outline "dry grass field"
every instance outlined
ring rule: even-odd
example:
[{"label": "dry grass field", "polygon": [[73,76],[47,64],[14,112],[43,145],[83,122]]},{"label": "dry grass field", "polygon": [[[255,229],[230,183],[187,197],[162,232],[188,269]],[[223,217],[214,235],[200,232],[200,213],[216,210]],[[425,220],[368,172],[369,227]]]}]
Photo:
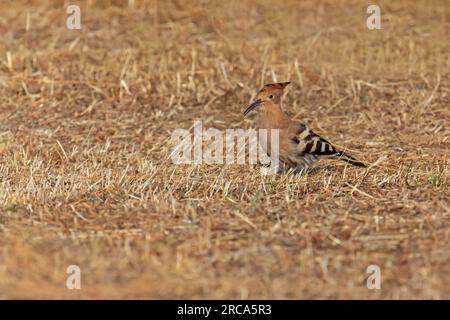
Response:
[{"label": "dry grass field", "polygon": [[[450,299],[450,8],[447,1],[375,1],[381,6],[382,30],[367,30],[367,1],[180,1],[91,1],[80,1],[82,30],[66,29],[68,1],[0,1],[0,298],[56,298],[69,299],[104,298],[367,299]],[[349,167],[344,162],[322,161],[318,173],[300,176],[286,174],[262,176],[257,165],[174,165],[170,159],[172,130],[191,127],[195,120],[202,120],[204,128],[252,128],[255,117],[243,119],[242,112],[264,82],[291,81],[283,103],[285,111],[370,165],[368,169]],[[73,263],[81,268],[81,290],[66,289],[66,268]],[[381,268],[381,291],[366,288],[366,268],[373,263]]]}]

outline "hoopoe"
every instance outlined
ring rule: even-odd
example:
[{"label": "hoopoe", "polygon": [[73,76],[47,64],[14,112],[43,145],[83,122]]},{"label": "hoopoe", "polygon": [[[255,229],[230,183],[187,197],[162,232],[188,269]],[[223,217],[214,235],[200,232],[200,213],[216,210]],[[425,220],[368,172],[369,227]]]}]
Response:
[{"label": "hoopoe", "polygon": [[[279,158],[280,166],[279,171],[284,171],[291,168],[295,172],[304,172],[311,168],[320,158],[331,158],[343,160],[355,166],[362,167],[366,167],[366,165],[343,151],[338,150],[329,142],[312,131],[309,127],[302,123],[289,119],[283,112],[281,106],[281,99],[284,89],[290,82],[267,84],[259,91],[254,102],[244,110],[244,117],[258,106],[259,110],[259,129],[266,129],[270,134],[270,129],[279,129]],[[260,143],[266,153],[270,156],[270,142],[265,142],[271,140],[270,137],[267,139],[260,139]]]}]

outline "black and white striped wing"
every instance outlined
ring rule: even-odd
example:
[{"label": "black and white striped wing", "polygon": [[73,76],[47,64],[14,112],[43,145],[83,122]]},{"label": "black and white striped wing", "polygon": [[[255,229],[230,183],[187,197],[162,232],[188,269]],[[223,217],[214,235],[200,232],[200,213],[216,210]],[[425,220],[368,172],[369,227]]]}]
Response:
[{"label": "black and white striped wing", "polygon": [[303,124],[299,124],[297,129],[291,140],[296,144],[296,150],[299,155],[303,155],[308,154],[319,156],[340,156],[341,153],[337,150],[336,150],[332,144],[312,131],[310,128]]},{"label": "black and white striped wing", "polygon": [[314,156],[320,158],[338,158],[343,160],[353,165],[361,167],[366,167],[366,165],[358,160],[342,151],[338,150],[329,142],[325,139],[314,133],[310,128],[303,124],[297,124],[296,128],[291,139],[295,145],[296,151],[298,156],[302,156],[309,155]]}]

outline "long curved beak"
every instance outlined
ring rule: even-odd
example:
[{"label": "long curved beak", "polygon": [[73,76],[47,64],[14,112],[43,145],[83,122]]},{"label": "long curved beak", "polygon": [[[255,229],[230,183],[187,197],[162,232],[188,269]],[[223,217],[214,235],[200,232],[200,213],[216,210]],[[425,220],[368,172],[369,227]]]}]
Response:
[{"label": "long curved beak", "polygon": [[261,99],[259,99],[255,100],[250,106],[248,106],[244,112],[244,117],[254,109],[258,106],[261,105],[262,101]]}]

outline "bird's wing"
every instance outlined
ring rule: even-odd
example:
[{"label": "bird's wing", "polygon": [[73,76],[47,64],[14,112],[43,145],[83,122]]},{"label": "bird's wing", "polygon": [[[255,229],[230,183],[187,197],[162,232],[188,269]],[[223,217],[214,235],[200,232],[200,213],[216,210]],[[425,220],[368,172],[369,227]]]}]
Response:
[{"label": "bird's wing", "polygon": [[310,154],[320,156],[338,156],[340,152],[329,142],[312,131],[309,127],[304,124],[300,123],[295,123],[291,130],[291,140],[295,145],[295,149],[298,154]]},{"label": "bird's wing", "polygon": [[310,154],[319,157],[339,158],[353,165],[361,167],[366,167],[366,165],[346,153],[335,148],[330,142],[316,134],[306,125],[301,123],[294,123],[290,128],[290,138],[294,145],[295,151],[299,156]]}]

